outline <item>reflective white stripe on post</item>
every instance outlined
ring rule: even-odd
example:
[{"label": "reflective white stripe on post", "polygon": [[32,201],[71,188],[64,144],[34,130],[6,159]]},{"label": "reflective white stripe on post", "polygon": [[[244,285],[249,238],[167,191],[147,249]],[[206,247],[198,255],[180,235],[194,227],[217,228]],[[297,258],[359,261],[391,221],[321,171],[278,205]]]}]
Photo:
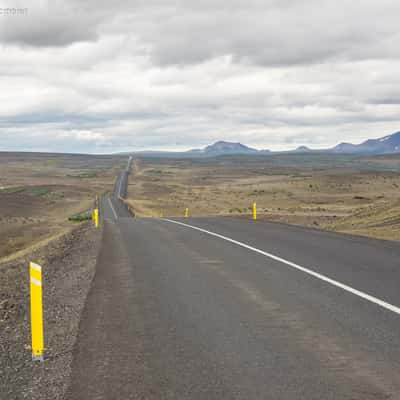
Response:
[{"label": "reflective white stripe on post", "polygon": [[31,283],[38,286],[42,286],[42,282],[35,278],[31,277]]},{"label": "reflective white stripe on post", "polygon": [[41,266],[37,264],[34,263],[30,263],[30,267],[35,270],[39,272],[43,271],[42,270]]}]

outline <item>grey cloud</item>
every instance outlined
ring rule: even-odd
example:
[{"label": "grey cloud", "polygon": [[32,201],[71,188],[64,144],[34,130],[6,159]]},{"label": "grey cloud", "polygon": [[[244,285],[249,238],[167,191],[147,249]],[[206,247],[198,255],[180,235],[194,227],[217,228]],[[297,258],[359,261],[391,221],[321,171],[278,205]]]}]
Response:
[{"label": "grey cloud", "polygon": [[336,2],[311,0],[257,1],[232,0],[229,4],[212,1],[134,1],[55,1],[33,1],[27,17],[0,20],[0,134],[0,149],[29,148],[46,150],[103,152],[129,149],[198,147],[219,139],[232,140],[263,148],[286,148],[304,144],[319,147],[343,141],[361,141],[368,137],[378,137],[399,129],[400,64],[397,27],[400,3],[388,0],[355,2],[340,0]]},{"label": "grey cloud", "polygon": [[373,104],[377,104],[396,105],[400,105],[400,97],[393,97],[389,98],[376,98],[370,99],[369,98],[368,103]]},{"label": "grey cloud", "polygon": [[30,2],[25,15],[15,16],[5,16],[1,17],[0,31],[0,42],[7,45],[14,44],[23,46],[44,47],[51,47],[49,46],[62,47],[67,46],[75,42],[88,41],[95,41],[98,37],[97,27],[103,18],[103,13],[98,11],[83,10],[69,3],[55,0],[42,2],[34,1]]},{"label": "grey cloud", "polygon": [[53,46],[58,46],[62,47],[77,41],[94,41],[97,37],[97,33],[90,30],[82,26],[71,26],[67,21],[63,21],[63,24],[46,24],[46,31],[43,31],[42,28],[36,29],[31,27],[29,30],[20,30],[17,34],[9,33],[3,36],[3,42],[42,47]]},{"label": "grey cloud", "polygon": [[78,41],[95,41],[101,33],[122,33],[141,42],[154,62],[159,65],[184,65],[201,63],[213,58],[228,55],[232,56],[235,62],[273,66],[307,64],[345,60],[357,60],[400,57],[400,49],[398,45],[398,16],[400,12],[400,4],[395,1],[383,0],[379,2],[372,0],[364,0],[361,4],[345,0],[333,2],[327,0],[319,1],[302,0],[296,1],[279,1],[237,0],[229,2],[229,6],[222,2],[188,0],[184,1],[137,1],[119,0],[114,2],[89,0],[84,2],[73,0],[63,1],[33,2],[26,17],[3,19],[0,35],[2,43],[16,43],[34,46],[66,46]]},{"label": "grey cloud", "polygon": [[139,10],[131,16],[135,34],[151,46],[151,55],[156,63],[161,65],[198,63],[217,56],[230,55],[236,60],[244,63],[274,66],[315,63],[339,59],[348,60],[393,57],[400,57],[400,50],[392,38],[398,31],[397,17],[400,11],[400,6],[393,1],[375,2],[377,1],[364,1],[361,7],[352,2],[343,0],[336,2],[324,1],[316,2],[312,1],[278,2],[238,1],[228,7],[219,4],[197,7],[193,1],[188,1],[175,7],[163,7],[161,1],[158,8],[146,8],[143,12]]}]

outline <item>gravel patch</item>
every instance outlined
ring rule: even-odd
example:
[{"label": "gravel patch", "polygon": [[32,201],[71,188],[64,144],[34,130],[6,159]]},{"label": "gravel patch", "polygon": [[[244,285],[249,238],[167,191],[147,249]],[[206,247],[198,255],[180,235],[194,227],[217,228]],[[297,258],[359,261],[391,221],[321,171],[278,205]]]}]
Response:
[{"label": "gravel patch", "polygon": [[[18,399],[62,399],[69,384],[73,348],[78,330],[80,317],[96,268],[96,261],[101,241],[101,230],[95,230],[89,222],[78,226],[71,232],[53,241],[47,246],[38,250],[26,257],[0,266],[0,398],[9,400]],[[29,261],[35,261],[42,265],[44,272],[44,287],[45,343],[47,348],[44,363],[33,363],[31,359],[29,301]]]}]

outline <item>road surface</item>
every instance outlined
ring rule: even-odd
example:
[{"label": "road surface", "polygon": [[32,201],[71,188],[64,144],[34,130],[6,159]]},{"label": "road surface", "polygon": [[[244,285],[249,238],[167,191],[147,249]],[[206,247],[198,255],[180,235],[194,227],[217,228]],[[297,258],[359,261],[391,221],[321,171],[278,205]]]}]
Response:
[{"label": "road surface", "polygon": [[104,238],[96,274],[83,315],[74,356],[72,378],[67,399],[319,399],[400,399],[400,248],[398,244],[324,232],[279,224],[231,218],[148,219],[131,217],[117,197],[126,194],[127,173],[122,173],[117,182],[115,196],[102,199],[102,212],[104,216]]}]

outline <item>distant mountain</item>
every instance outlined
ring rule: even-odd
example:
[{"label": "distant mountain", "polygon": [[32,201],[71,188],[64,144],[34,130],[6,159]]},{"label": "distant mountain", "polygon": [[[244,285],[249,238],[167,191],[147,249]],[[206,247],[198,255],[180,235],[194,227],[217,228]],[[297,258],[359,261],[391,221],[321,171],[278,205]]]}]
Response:
[{"label": "distant mountain", "polygon": [[268,150],[259,150],[249,147],[237,142],[218,141],[202,149],[197,149],[181,152],[146,151],[123,153],[121,154],[139,154],[144,156],[163,157],[182,157],[186,158],[197,157],[212,157],[224,155],[233,155],[238,154],[257,155],[280,154],[290,154],[294,153],[298,154],[311,153],[336,154],[372,154],[376,155],[381,154],[393,154],[400,153],[400,132],[377,139],[370,139],[360,144],[354,144],[343,142],[332,148],[326,149],[311,149],[305,146],[301,146],[294,150],[290,151],[272,152]]},{"label": "distant mountain", "polygon": [[[305,146],[301,146],[294,150],[285,153],[313,153],[348,154],[387,154],[400,153],[400,131],[391,135],[376,139],[370,139],[359,144],[353,144],[344,142],[339,144],[333,148],[327,149],[317,149],[315,150]],[[268,150],[258,150],[246,146],[240,143],[234,143],[222,141],[219,141],[201,150],[196,150],[201,154],[209,156],[213,156],[227,154],[267,154],[272,153]]]},{"label": "distant mountain", "polygon": [[240,143],[235,143],[223,141],[218,141],[213,144],[205,147],[202,151],[204,154],[215,156],[215,155],[234,154],[246,154],[257,153],[258,150],[251,148]]},{"label": "distant mountain", "polygon": [[351,154],[385,154],[400,153],[400,131],[391,135],[386,136],[378,139],[370,139],[360,144],[356,145],[349,143],[341,143],[329,150],[330,153]]},{"label": "distant mountain", "polygon": [[301,146],[291,152],[298,153],[308,153],[313,152],[313,150],[305,146]]},{"label": "distant mountain", "polygon": [[238,142],[234,143],[225,141],[218,141],[213,144],[205,147],[201,149],[194,149],[187,151],[180,152],[178,151],[174,152],[152,151],[126,152],[120,154],[128,155],[131,154],[154,157],[182,157],[186,158],[199,157],[214,157],[224,155],[249,154],[267,154],[272,153],[268,150],[258,150],[244,145]]}]

